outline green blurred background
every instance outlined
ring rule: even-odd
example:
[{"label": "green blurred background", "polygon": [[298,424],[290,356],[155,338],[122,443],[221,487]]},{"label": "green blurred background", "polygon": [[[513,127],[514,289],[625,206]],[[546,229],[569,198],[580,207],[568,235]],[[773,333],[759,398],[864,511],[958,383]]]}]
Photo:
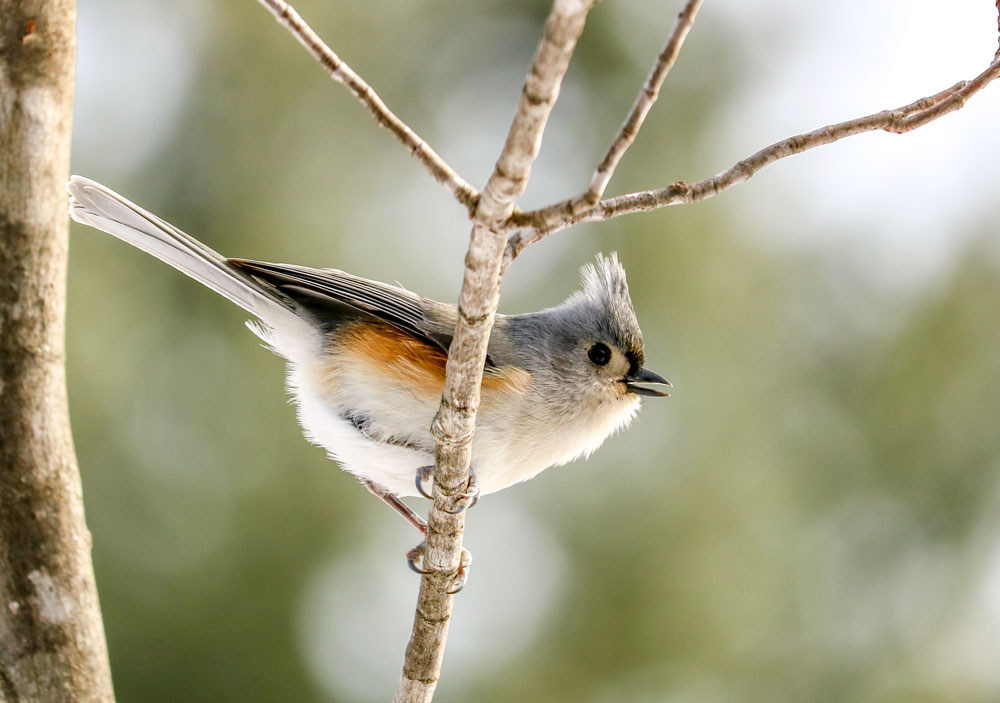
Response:
[{"label": "green blurred background", "polygon": [[[673,398],[647,404],[636,423],[593,456],[484,500],[471,514],[466,540],[476,559],[469,587],[458,599],[438,700],[487,702],[1000,701],[1000,254],[996,176],[1000,88],[992,87],[960,112],[909,136],[867,135],[783,162],[711,202],[566,231],[527,251],[506,276],[501,311],[520,312],[556,304],[577,287],[577,269],[598,251],[618,251],[627,268],[651,367],[675,382]],[[243,328],[243,312],[155,260],[101,233],[73,227],[68,345],[71,406],[118,700],[173,703],[387,701],[396,684],[418,584],[401,557],[417,535],[301,437],[283,391],[283,366]],[[100,180],[229,255],[341,268],[450,301],[456,300],[468,230],[461,208],[254,2],[81,0],[74,172]],[[811,3],[708,1],[664,93],[610,189],[614,194],[709,176],[777,138],[928,95],[983,69],[996,49],[996,12],[990,0]],[[302,0],[297,9],[469,181],[481,187],[497,155],[548,5],[524,0],[323,2]],[[681,3],[607,0],[592,12],[523,203],[538,205],[582,191],[633,98]]]}]

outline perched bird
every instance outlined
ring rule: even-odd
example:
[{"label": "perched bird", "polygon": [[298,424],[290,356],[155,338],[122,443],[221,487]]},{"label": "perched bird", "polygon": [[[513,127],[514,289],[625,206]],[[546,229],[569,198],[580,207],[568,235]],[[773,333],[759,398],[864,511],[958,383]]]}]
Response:
[{"label": "perched bird", "polygon": [[[256,316],[247,326],[287,362],[287,386],[295,398],[304,434],[426,535],[426,523],[398,498],[427,493],[436,451],[430,428],[444,387],[446,359],[457,316],[456,306],[426,299],[407,290],[333,270],[223,257],[204,244],[96,182],[74,175],[68,184],[71,218],[109,233],[161,259]],[[666,396],[660,388],[671,385],[661,376],[645,369],[642,336],[631,301],[624,270],[614,253],[582,268],[582,289],[557,307],[529,314],[497,315],[489,346],[472,449],[473,480],[458,509],[472,505],[478,497],[531,478],[547,468],[593,453],[609,435],[633,420],[643,396]],[[410,566],[418,553],[411,549]]]}]

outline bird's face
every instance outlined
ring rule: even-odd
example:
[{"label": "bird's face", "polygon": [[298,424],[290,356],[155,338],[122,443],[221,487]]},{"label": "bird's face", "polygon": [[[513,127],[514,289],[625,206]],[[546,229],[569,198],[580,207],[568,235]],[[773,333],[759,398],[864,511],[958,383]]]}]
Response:
[{"label": "bird's face", "polygon": [[564,383],[576,389],[578,402],[590,405],[597,403],[618,402],[633,404],[639,396],[662,397],[669,395],[664,389],[670,386],[669,382],[660,375],[643,368],[644,354],[641,346],[624,345],[618,340],[596,334],[583,334],[556,359],[556,373],[562,376]]},{"label": "bird's face", "polygon": [[660,375],[642,368],[644,357],[642,347],[624,348],[613,340],[585,339],[580,346],[580,351],[585,353],[587,361],[582,364],[592,378],[590,385],[608,398],[632,400],[637,396],[663,397],[670,394],[662,390],[658,389],[653,386],[670,387],[669,382]]}]

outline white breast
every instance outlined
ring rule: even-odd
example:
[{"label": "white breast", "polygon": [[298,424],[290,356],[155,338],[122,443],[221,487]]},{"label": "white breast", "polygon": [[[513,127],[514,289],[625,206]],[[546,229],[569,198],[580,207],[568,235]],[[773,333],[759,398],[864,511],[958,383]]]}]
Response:
[{"label": "white breast", "polygon": [[479,413],[473,448],[473,462],[483,494],[493,492],[534,477],[546,468],[567,463],[577,458],[589,456],[612,434],[624,427],[633,419],[639,407],[639,398],[633,395],[617,398],[609,398],[604,402],[586,407],[576,404],[556,405],[533,393],[527,393],[515,406],[499,407],[485,398]]}]

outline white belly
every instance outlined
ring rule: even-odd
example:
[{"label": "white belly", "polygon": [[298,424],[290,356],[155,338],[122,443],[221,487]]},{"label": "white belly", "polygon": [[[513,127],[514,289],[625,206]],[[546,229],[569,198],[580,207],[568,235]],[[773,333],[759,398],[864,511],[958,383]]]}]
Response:
[{"label": "white belly", "polygon": [[[408,390],[385,374],[372,374],[369,363],[339,366],[334,375],[318,350],[320,340],[298,333],[290,345],[286,335],[261,335],[288,360],[288,388],[297,400],[299,421],[308,440],[323,447],[348,472],[376,483],[400,496],[419,496],[415,484],[416,470],[434,463],[434,441],[429,430],[440,401],[440,389]],[[637,395],[614,398],[585,410],[576,402],[554,406],[546,400],[552,394],[532,392],[530,388],[514,394],[484,391],[472,449],[472,466],[484,495],[531,478],[550,466],[563,464],[581,456],[589,456],[610,435],[630,422],[640,406]]]},{"label": "white belly", "polygon": [[[289,384],[298,401],[299,420],[309,440],[325,448],[344,469],[364,479],[370,480],[401,496],[416,496],[415,475],[419,467],[434,464],[434,441],[429,430],[440,398],[418,398],[392,385],[381,387],[359,380],[345,382],[331,395],[308,374],[290,365]],[[640,404],[634,395],[590,412],[585,417],[548,411],[536,399],[526,398],[521,402],[486,397],[479,411],[471,461],[483,495],[531,478],[550,466],[563,464],[581,456],[589,456],[608,436],[631,421]],[[355,412],[365,416],[370,423],[368,436],[345,416]],[[371,435],[388,439],[373,440]]]}]

